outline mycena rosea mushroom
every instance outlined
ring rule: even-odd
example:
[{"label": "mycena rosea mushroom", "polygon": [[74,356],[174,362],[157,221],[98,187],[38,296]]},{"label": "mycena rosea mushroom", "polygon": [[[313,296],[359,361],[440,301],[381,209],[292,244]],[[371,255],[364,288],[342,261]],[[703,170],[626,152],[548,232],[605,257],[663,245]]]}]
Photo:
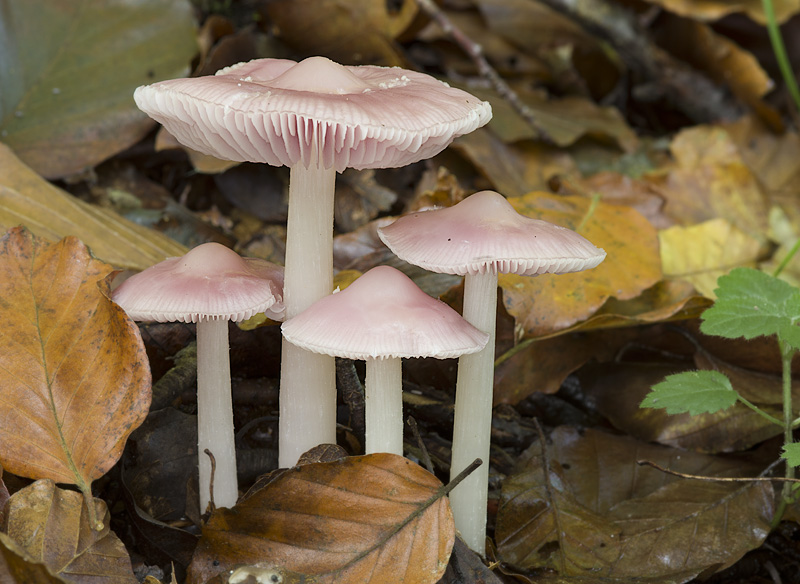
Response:
[{"label": "mycena rosea mushroom", "polygon": [[282,320],[284,311],[281,296],[283,269],[262,259],[240,257],[237,253],[217,243],[207,243],[194,248],[182,257],[167,259],[127,279],[113,293],[113,299],[133,320],[165,322],[197,322],[198,450],[199,466],[200,510],[204,513],[210,500],[211,464],[205,448],[213,454],[216,464],[214,479],[214,501],[216,506],[233,507],[238,497],[231,388],[228,331],[228,321],[239,322],[264,311],[272,320]]},{"label": "mycena rosea mushroom", "polygon": [[401,259],[434,272],[465,275],[463,318],[491,336],[483,351],[460,357],[457,381],[451,476],[457,475],[477,457],[485,463],[454,489],[450,494],[456,525],[466,542],[472,549],[484,553],[494,366],[494,354],[498,273],[512,273],[529,276],[542,274],[575,272],[596,267],[607,255],[577,233],[563,227],[520,215],[501,194],[484,191],[472,195],[452,207],[408,214],[378,231],[380,238]]},{"label": "mycena rosea mushroom", "polygon": [[[402,69],[371,66],[345,67],[322,57],[312,57],[300,62],[278,59],[261,59],[224,68],[214,76],[166,81],[138,88],[134,96],[139,107],[166,127],[181,143],[201,152],[230,160],[260,162],[291,167],[286,249],[285,298],[287,319],[295,316],[332,291],[333,204],[335,173],[349,167],[358,169],[399,167],[436,155],[456,138],[487,123],[492,114],[489,104],[426,75]],[[319,443],[335,442],[335,384],[333,358],[310,353],[284,342],[282,359],[279,465],[292,466],[303,452]]]},{"label": "mycena rosea mushroom", "polygon": [[415,357],[450,358],[480,350],[490,337],[468,323],[448,305],[427,295],[403,273],[389,266],[378,266],[368,271],[342,291],[321,299],[301,314],[283,323],[282,329],[286,339],[311,351],[366,361],[365,393],[366,397],[366,453],[385,452],[403,455],[403,439],[401,359]]}]

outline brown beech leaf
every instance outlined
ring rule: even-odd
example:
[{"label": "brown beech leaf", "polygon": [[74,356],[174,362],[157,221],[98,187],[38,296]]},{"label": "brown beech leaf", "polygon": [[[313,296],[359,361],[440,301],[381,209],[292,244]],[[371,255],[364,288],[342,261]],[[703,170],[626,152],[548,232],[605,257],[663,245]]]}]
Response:
[{"label": "brown beech leaf", "polygon": [[73,236],[54,244],[43,242],[24,229],[15,227],[0,240],[0,312],[3,322],[1,333],[4,350],[0,353],[0,383],[4,389],[0,410],[3,422],[0,426],[0,462],[10,473],[31,478],[48,478],[58,482],[76,484],[86,493],[91,482],[105,473],[120,457],[127,435],[144,420],[150,401],[150,374],[147,359],[138,329],[122,310],[107,297],[110,266],[92,258],[85,246]]},{"label": "brown beech leaf", "polygon": [[418,10],[415,2],[408,0],[393,3],[375,2],[371,0],[273,0],[266,5],[269,15],[278,28],[280,37],[306,54],[323,54],[337,61],[349,64],[366,63],[394,66],[404,65],[404,60],[394,43],[395,38],[411,24]]},{"label": "brown beech leaf", "polygon": [[108,527],[110,516],[105,502],[99,499],[92,499],[96,514],[106,526],[100,531],[94,529],[85,511],[84,498],[79,492],[57,488],[51,480],[39,480],[14,494],[9,503],[6,534],[23,549],[29,560],[44,565],[53,573],[67,582],[78,584],[134,584],[138,582],[133,573],[130,560],[123,544]]},{"label": "brown beech leaf", "polygon": [[[740,12],[744,12],[758,22],[764,24],[766,20],[762,0],[647,0],[652,3],[657,4],[670,11],[682,16],[686,16],[694,20],[707,21],[717,20],[728,14]],[[782,22],[800,10],[797,0],[776,0],[772,2],[778,22]]]},{"label": "brown beech leaf", "polygon": [[534,444],[523,456],[516,472],[504,481],[497,521],[496,538],[500,559],[523,569],[545,567],[558,570],[561,576],[589,576],[599,581],[686,582],[705,570],[729,566],[749,550],[759,547],[769,532],[774,504],[772,486],[767,483],[699,481],[679,478],[636,463],[643,458],[680,472],[719,477],[756,476],[760,469],[739,461],[646,444],[630,438],[592,430],[583,432],[562,426],[553,431],[545,458],[540,444]]},{"label": "brown beech leaf", "polygon": [[0,582],[7,584],[62,584],[66,581],[56,576],[44,565],[33,561],[22,547],[4,533],[0,533]]},{"label": "brown beech leaf", "polygon": [[189,570],[188,583],[200,584],[238,566],[252,566],[252,570],[273,570],[282,575],[284,582],[300,582],[306,576],[318,584],[382,584],[388,582],[411,584],[435,583],[444,574],[454,542],[455,533],[451,510],[442,485],[434,476],[407,459],[391,454],[380,453],[325,463],[316,463],[290,469],[232,509],[218,509],[206,524]]},{"label": "brown beech leaf", "polygon": [[661,268],[656,231],[642,215],[630,207],[609,204],[578,196],[561,196],[534,191],[522,197],[509,198],[512,204],[521,214],[576,230],[594,244],[607,252],[607,258],[596,268],[580,273],[527,277],[505,274],[499,277],[505,307],[526,336],[542,336],[560,331],[590,316],[611,297],[623,300],[635,297],[661,279]]}]

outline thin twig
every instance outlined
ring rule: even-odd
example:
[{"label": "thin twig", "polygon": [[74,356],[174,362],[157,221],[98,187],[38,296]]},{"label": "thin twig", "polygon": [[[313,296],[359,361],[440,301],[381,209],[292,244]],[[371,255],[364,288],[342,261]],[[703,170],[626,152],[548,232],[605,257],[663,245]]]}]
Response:
[{"label": "thin twig", "polygon": [[470,58],[477,68],[480,75],[486,79],[503,99],[507,101],[518,114],[536,131],[539,139],[549,143],[554,142],[547,132],[537,121],[536,115],[532,109],[522,102],[517,94],[502,78],[486,59],[483,54],[483,49],[451,21],[445,13],[431,0],[417,0],[417,4]]},{"label": "thin twig", "polygon": [[[638,460],[637,464],[641,466],[649,466],[667,474],[683,478],[689,479],[718,482],[800,482],[800,479],[783,477],[716,477],[690,474],[672,470],[662,466],[652,461],[646,460]],[[782,461],[779,460],[768,467],[765,472],[769,471],[773,467]]]},{"label": "thin twig", "polygon": [[214,500],[214,480],[216,467],[216,463],[215,458],[213,454],[209,449],[205,449],[204,453],[209,457],[211,469],[210,469],[209,492],[209,498],[208,511],[213,512],[216,508]]},{"label": "thin twig", "polygon": [[483,462],[480,458],[476,458],[475,460],[445,485],[442,488],[440,492],[442,497],[450,492],[468,476],[478,468]]},{"label": "thin twig", "polygon": [[407,423],[411,428],[414,439],[420,448],[422,460],[427,470],[432,474],[434,473],[434,469],[432,461],[420,434],[418,426],[415,419],[410,415],[407,419]]}]

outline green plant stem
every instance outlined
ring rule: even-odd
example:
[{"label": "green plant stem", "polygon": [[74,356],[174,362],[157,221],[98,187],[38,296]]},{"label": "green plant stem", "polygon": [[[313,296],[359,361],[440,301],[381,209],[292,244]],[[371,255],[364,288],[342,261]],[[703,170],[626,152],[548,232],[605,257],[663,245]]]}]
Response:
[{"label": "green plant stem", "polygon": [[[795,351],[793,347],[779,337],[778,340],[782,361],[783,399],[784,434],[784,447],[791,445],[793,441],[793,417],[791,383],[791,364]],[[793,496],[792,482],[787,481],[783,486],[779,503],[772,521],[772,528],[777,527],[788,505],[792,502]],[[792,479],[795,475],[795,468],[786,461],[785,466],[785,478]]]},{"label": "green plant stem", "polygon": [[767,28],[772,47],[782,75],[796,108],[800,111],[800,92],[790,63],[776,18],[773,5],[772,0],[762,0],[763,7],[766,18]]},{"label": "green plant stem", "polygon": [[752,410],[774,424],[785,428],[785,422],[771,415],[763,410],[737,393],[737,399]]},{"label": "green plant stem", "polygon": [[773,276],[778,277],[788,264],[800,248],[800,237],[798,239],[788,253],[786,254],[772,274]]}]

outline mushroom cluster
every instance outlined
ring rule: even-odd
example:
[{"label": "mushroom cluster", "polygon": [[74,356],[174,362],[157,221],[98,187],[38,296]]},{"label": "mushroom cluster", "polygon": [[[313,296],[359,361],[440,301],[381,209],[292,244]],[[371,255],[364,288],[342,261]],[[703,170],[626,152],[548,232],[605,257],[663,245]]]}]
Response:
[{"label": "mushroom cluster", "polygon": [[[134,95],[138,107],[158,121],[185,146],[226,160],[260,162],[291,167],[287,229],[284,296],[287,318],[293,317],[332,292],[332,246],[335,173],[349,167],[357,169],[400,167],[433,156],[445,148],[456,137],[486,124],[492,115],[489,104],[429,76],[405,69],[370,66],[342,66],[322,57],[312,57],[299,62],[281,59],[260,59],[222,69],[212,76],[165,81],[138,88]],[[321,443],[334,442],[336,393],[333,357],[311,353],[284,340],[282,348],[279,437],[279,465],[292,466],[303,452]]]}]

